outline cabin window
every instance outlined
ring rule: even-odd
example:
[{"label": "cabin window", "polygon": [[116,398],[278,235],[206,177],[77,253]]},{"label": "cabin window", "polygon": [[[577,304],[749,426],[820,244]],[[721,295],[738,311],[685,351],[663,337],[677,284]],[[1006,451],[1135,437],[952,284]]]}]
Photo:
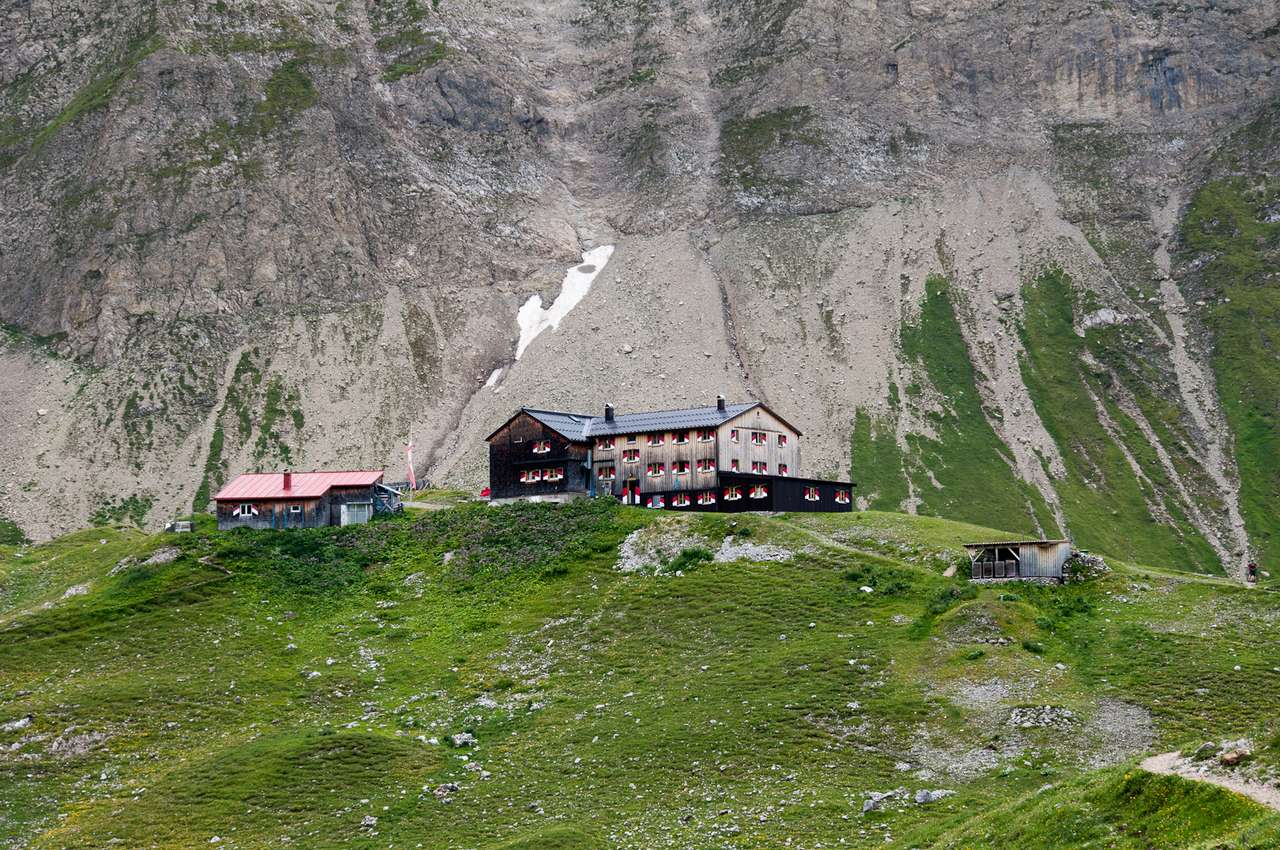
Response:
[{"label": "cabin window", "polygon": [[289,505],[289,513],[294,514],[298,514],[302,513],[302,505]]},{"label": "cabin window", "polygon": [[751,444],[755,446],[764,446],[767,442],[767,436],[765,432],[757,431],[752,431],[750,437]]},{"label": "cabin window", "polygon": [[637,436],[633,434],[627,436],[627,444],[635,444],[637,441]]},{"label": "cabin window", "polygon": [[848,504],[850,501],[849,491],[841,489],[836,491],[835,497],[835,501],[840,504]]},{"label": "cabin window", "polygon": [[756,485],[750,489],[749,496],[753,499],[761,499],[766,498],[768,494],[767,487],[764,485]]},{"label": "cabin window", "polygon": [[564,479],[564,468],[550,468],[542,470],[542,479],[545,481],[559,481]]},{"label": "cabin window", "polygon": [[653,447],[662,446],[664,443],[664,434],[651,434],[646,436],[646,446]]},{"label": "cabin window", "polygon": [[808,501],[819,501],[819,491],[817,487],[804,487],[804,499]]},{"label": "cabin window", "polygon": [[777,443],[780,447],[788,445],[788,439],[787,435],[783,434],[777,434]]},{"label": "cabin window", "polygon": [[533,453],[538,454],[549,453],[551,450],[551,444],[549,440],[539,440],[533,442],[532,451]]},{"label": "cabin window", "polygon": [[597,450],[609,450],[615,448],[616,438],[614,437],[603,437],[596,440],[595,446]]},{"label": "cabin window", "polygon": [[631,463],[636,463],[639,461],[640,453],[638,449],[624,449],[622,453],[622,458],[624,462]]},{"label": "cabin window", "polygon": [[658,477],[663,475],[665,471],[664,463],[652,463],[647,465],[646,471],[649,477]]},{"label": "cabin window", "polygon": [[542,480],[542,471],[537,469],[521,471],[519,481],[522,483],[536,483]]},{"label": "cabin window", "polygon": [[672,472],[677,475],[685,475],[689,474],[691,466],[690,461],[675,461],[672,465]]},{"label": "cabin window", "polygon": [[715,432],[707,429],[697,431],[697,442],[712,442],[714,439]]},{"label": "cabin window", "polygon": [[730,429],[729,436],[730,442],[735,443],[740,443],[739,435],[739,431],[736,429]]},{"label": "cabin window", "polygon": [[707,491],[699,494],[697,498],[697,503],[700,505],[713,505],[716,501],[716,496],[714,491]]},{"label": "cabin window", "polygon": [[665,508],[665,499],[663,495],[650,496],[647,502],[647,507],[652,508]]},{"label": "cabin window", "polygon": [[742,497],[741,487],[735,486],[725,488],[723,497],[725,501],[731,501],[740,500]]},{"label": "cabin window", "polygon": [[730,470],[734,472],[740,471],[740,462],[738,458],[734,458],[730,460]]},{"label": "cabin window", "polygon": [[690,496],[686,493],[681,493],[673,495],[672,504],[673,507],[688,507],[691,503]]},{"label": "cabin window", "polygon": [[598,478],[602,481],[613,481],[616,477],[616,470],[614,466],[603,466],[598,468]]},{"label": "cabin window", "polygon": [[767,462],[753,461],[751,468],[752,473],[757,474],[768,474],[768,466]]},{"label": "cabin window", "polygon": [[240,503],[232,515],[241,517],[254,516],[258,516],[258,511],[252,503]]},{"label": "cabin window", "polygon": [[520,443],[524,442],[524,437],[517,435],[512,437],[512,441],[515,443]]},{"label": "cabin window", "polygon": [[701,473],[710,473],[715,472],[716,468],[715,460],[713,459],[706,458],[697,460],[697,470]]},{"label": "cabin window", "polygon": [[673,444],[678,445],[684,445],[689,443],[689,436],[688,432],[673,432]]},{"label": "cabin window", "polygon": [[789,468],[787,464],[779,464],[778,470],[778,474],[782,476],[787,476],[789,473]]}]

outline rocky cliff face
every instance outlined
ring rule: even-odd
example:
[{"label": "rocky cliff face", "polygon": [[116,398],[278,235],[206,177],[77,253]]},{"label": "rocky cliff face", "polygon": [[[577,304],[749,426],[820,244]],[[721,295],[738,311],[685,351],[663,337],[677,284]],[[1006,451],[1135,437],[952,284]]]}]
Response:
[{"label": "rocky cliff face", "polygon": [[[1243,423],[1222,402],[1226,340],[1256,331],[1275,289],[1254,253],[1274,249],[1266,132],[1247,132],[1272,109],[1280,34],[1277,2],[1114,2],[715,0],[532,2],[154,3],[61,0],[10,4],[0,34],[0,315],[6,327],[0,511],[36,535],[126,515],[152,523],[198,504],[230,473],[263,465],[396,464],[409,435],[432,479],[474,485],[484,472],[479,438],[520,403],[586,408],[682,405],[724,394],[765,398],[806,431],[806,467],[817,474],[853,474],[865,504],[943,513],[1031,532],[1062,533],[1117,554],[1232,569],[1269,538],[1276,489],[1239,458]],[[1256,302],[1221,311],[1222,281],[1204,279],[1214,247],[1197,247],[1184,231],[1206,185],[1226,179],[1263,182],[1244,244]],[[515,360],[518,309],[535,293],[548,305],[584,249],[616,246],[585,299]],[[1275,350],[1260,342],[1242,394],[1271,393]],[[1226,145],[1249,152],[1253,181],[1221,161]]]}]

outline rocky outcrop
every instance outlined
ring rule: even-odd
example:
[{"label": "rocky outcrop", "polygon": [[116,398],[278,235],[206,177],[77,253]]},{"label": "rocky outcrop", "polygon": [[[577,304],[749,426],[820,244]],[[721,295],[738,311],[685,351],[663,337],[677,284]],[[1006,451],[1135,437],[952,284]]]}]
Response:
[{"label": "rocky outcrop", "polygon": [[[972,391],[985,443],[984,467],[1019,491],[1028,527],[1069,529],[1084,509],[1065,489],[1072,450],[1026,384],[1018,329],[1026,281],[1050,264],[1071,273],[1082,333],[1131,332],[1117,343],[1130,356],[1096,367],[1173,393],[1190,364],[1208,374],[1205,345],[1177,348],[1154,277],[1158,211],[1190,161],[1272,96],[1274,3],[929,3],[916,0],[576,3],[211,4],[194,11],[125,0],[13,6],[0,30],[0,317],[12,330],[1,351],[0,388],[20,403],[2,413],[0,511],[39,536],[124,512],[153,524],[203,501],[231,473],[255,466],[397,464],[410,436],[431,479],[474,486],[484,465],[476,444],[495,421],[521,402],[596,410],[605,400],[670,407],[723,394],[766,398],[807,432],[806,465],[814,474],[847,474],[857,417],[884,429],[893,458],[918,456],[952,403],[923,358],[905,351],[901,331],[919,320],[930,274],[944,276],[974,373]],[[1159,422],[1133,390],[1116,398],[1165,450],[1153,460],[1131,452],[1142,510],[1230,562],[1248,547],[1230,513],[1236,472],[1224,457],[1221,477],[1201,477],[1186,463],[1225,443],[1179,403]],[[536,293],[547,303],[584,249],[609,244],[616,250],[585,299],[516,361],[517,309]],[[905,508],[929,509],[948,479],[905,468],[901,495],[876,495]],[[1100,398],[1113,440],[1129,426]]]}]

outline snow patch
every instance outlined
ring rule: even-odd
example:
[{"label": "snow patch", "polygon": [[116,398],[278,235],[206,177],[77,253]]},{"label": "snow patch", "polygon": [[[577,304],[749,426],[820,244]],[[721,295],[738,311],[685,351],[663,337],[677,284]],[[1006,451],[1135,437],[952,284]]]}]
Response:
[{"label": "snow patch", "polygon": [[605,245],[583,253],[581,263],[567,270],[561,289],[550,308],[543,309],[541,295],[532,295],[518,311],[517,320],[521,332],[515,355],[517,361],[531,342],[546,328],[556,329],[561,321],[587,294],[594,280],[607,263],[614,249],[613,245]]},{"label": "snow patch", "polygon": [[493,387],[497,382],[503,371],[503,367],[495,368],[485,382],[485,387]]}]

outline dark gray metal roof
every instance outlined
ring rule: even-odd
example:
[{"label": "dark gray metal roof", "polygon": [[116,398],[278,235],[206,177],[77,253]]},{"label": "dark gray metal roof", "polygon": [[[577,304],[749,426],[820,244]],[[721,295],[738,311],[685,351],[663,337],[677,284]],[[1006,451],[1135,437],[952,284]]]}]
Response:
[{"label": "dark gray metal roof", "polygon": [[595,437],[636,433],[716,427],[728,420],[756,406],[757,402],[727,404],[723,411],[713,404],[709,406],[674,410],[632,413],[616,415],[611,423],[602,416],[592,417],[586,433],[586,437]]},{"label": "dark gray metal roof", "polygon": [[[674,410],[643,412],[616,415],[613,421],[607,421],[603,415],[598,416],[525,408],[515,414],[526,413],[569,439],[575,441],[585,441],[596,437],[640,433],[717,427],[727,421],[760,405],[758,402],[727,404],[722,411],[715,405]],[[490,439],[500,431],[500,427],[486,439]]]},{"label": "dark gray metal roof", "polygon": [[571,440],[578,441],[585,441],[588,437],[587,428],[594,418],[587,415],[523,408],[524,412]]}]

